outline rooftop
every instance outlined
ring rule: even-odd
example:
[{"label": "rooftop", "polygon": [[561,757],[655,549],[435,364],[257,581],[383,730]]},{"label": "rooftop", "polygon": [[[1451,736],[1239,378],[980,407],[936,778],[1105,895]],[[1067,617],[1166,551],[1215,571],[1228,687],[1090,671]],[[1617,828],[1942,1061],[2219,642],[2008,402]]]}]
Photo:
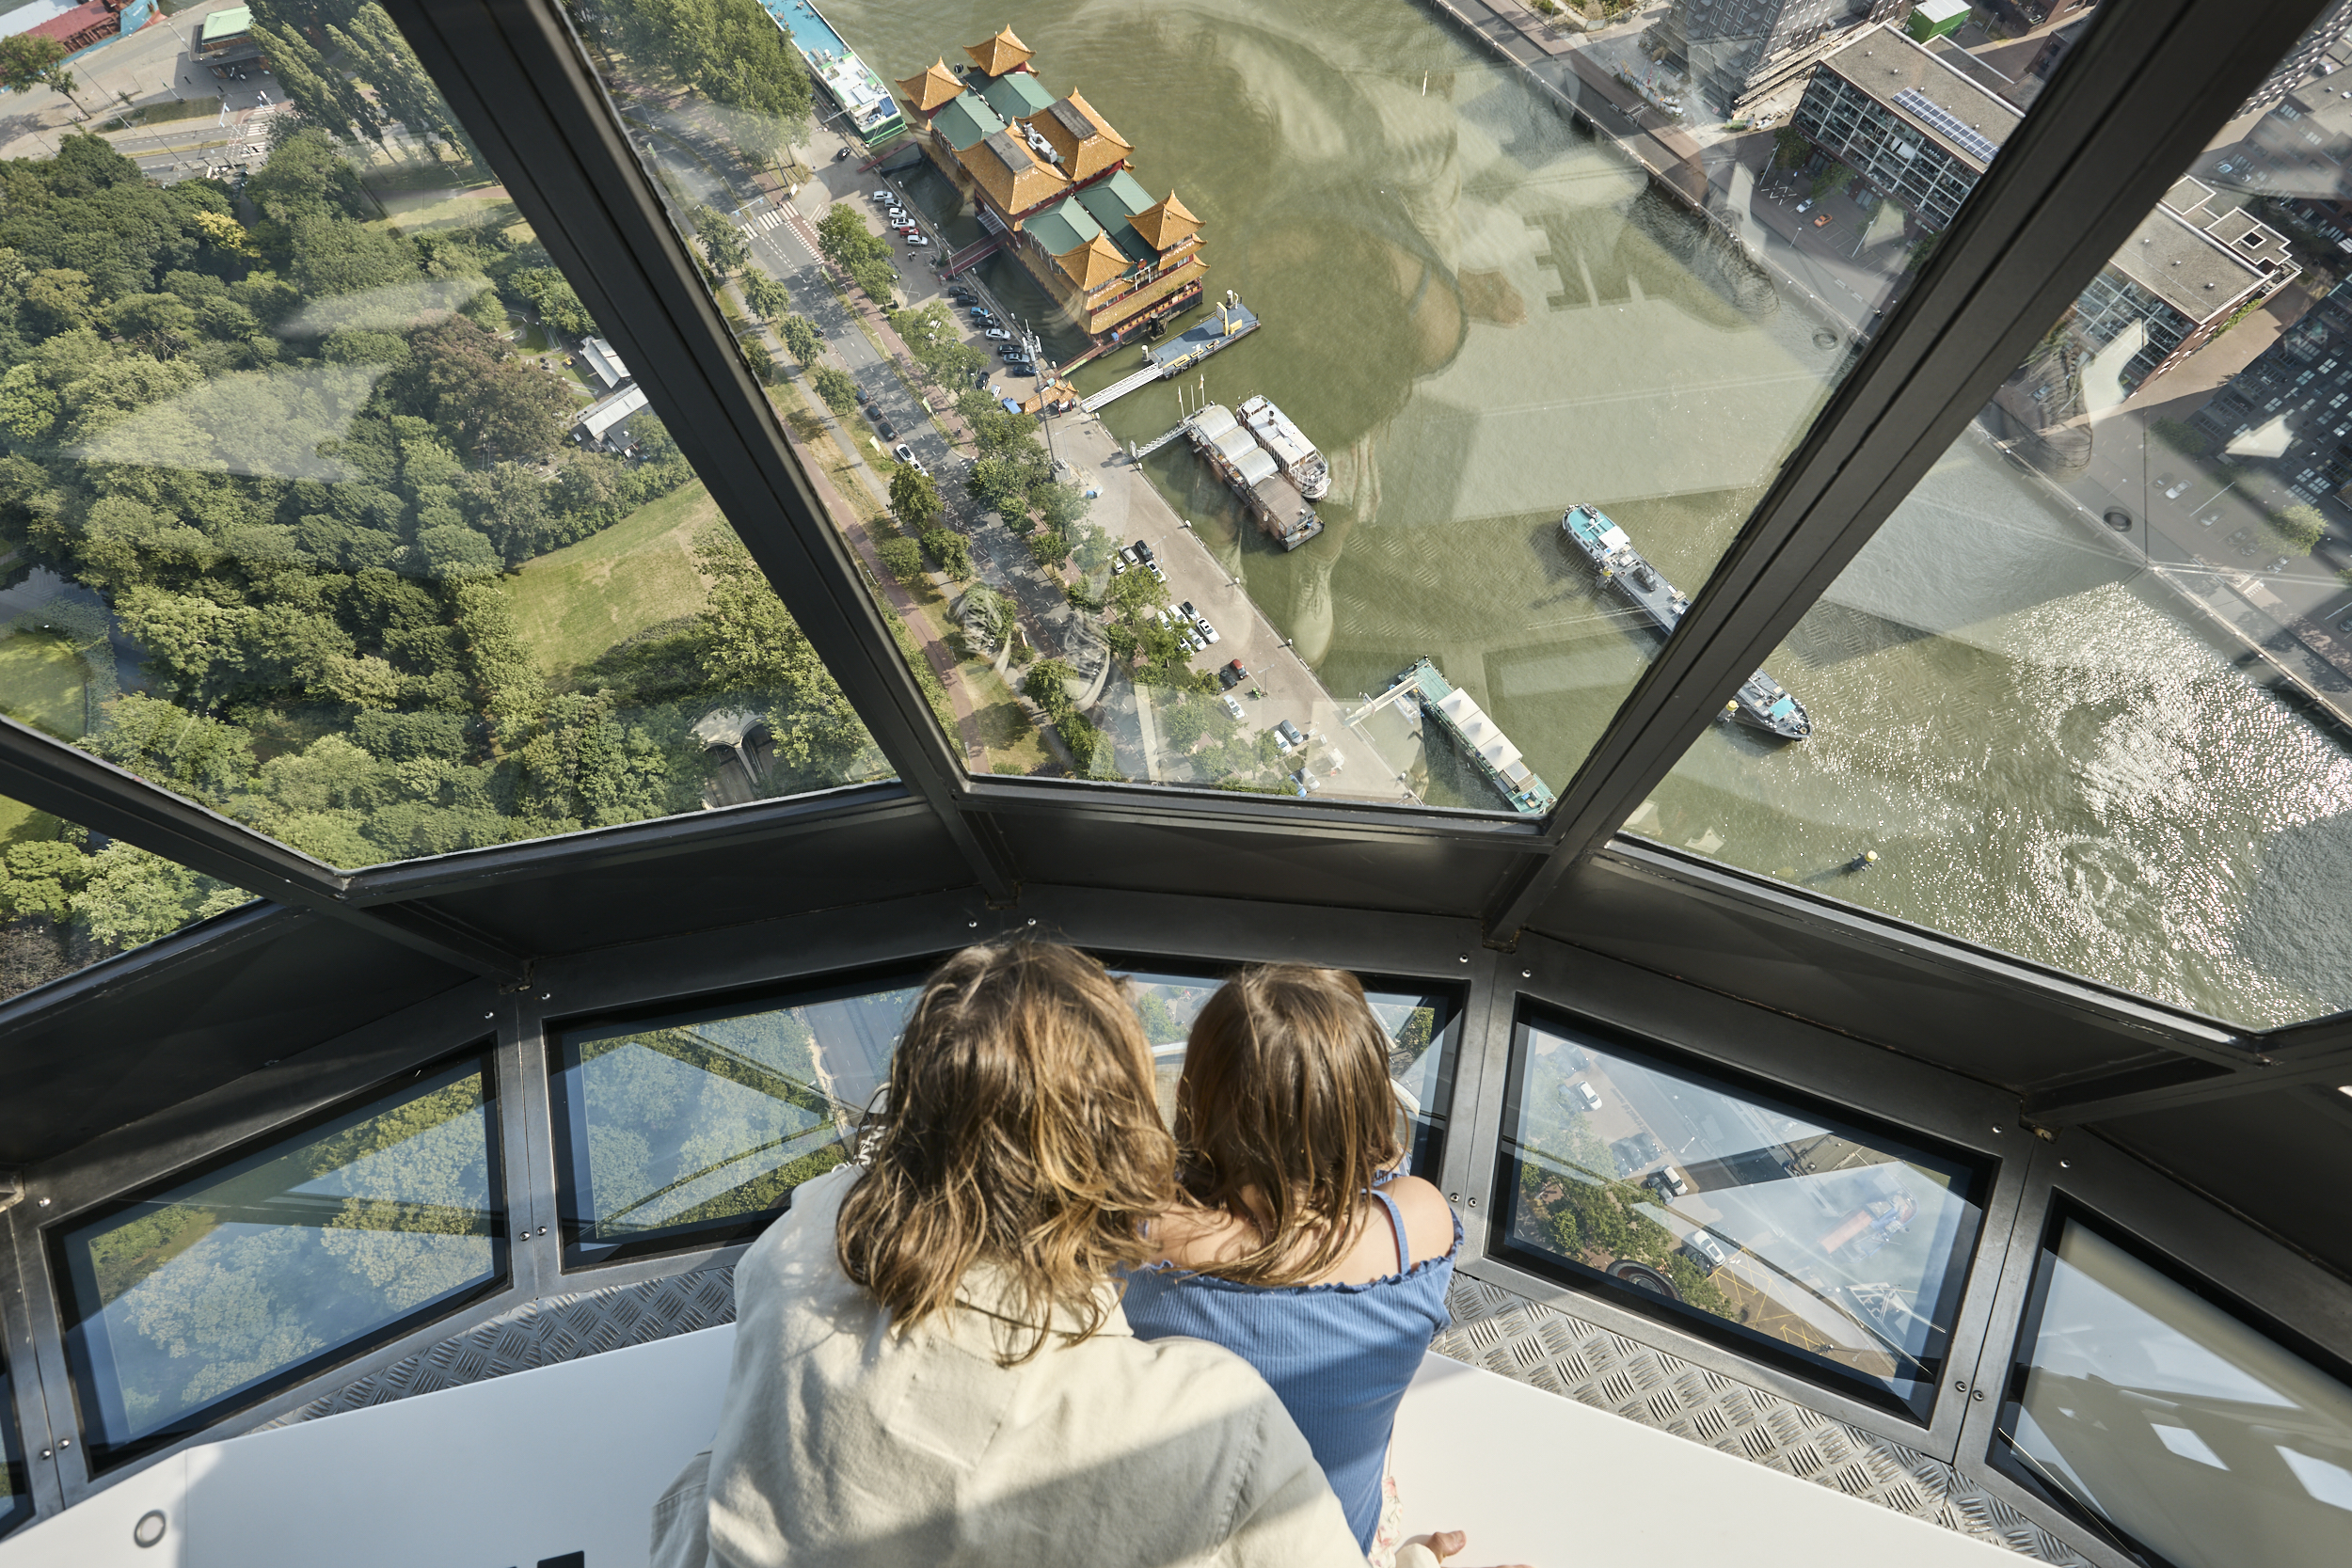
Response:
[{"label": "rooftop", "polygon": [[1981,171],[2022,117],[2015,108],[1970,80],[1901,34],[1879,24],[1859,30],[1849,43],[1824,57],[1819,69],[1832,71],[1886,107],[1973,169]]},{"label": "rooftop", "polygon": [[2213,193],[2197,181],[2181,180],[2116,254],[2111,265],[2185,316],[2201,323],[2232,309],[2261,288],[2287,262],[2283,239],[2239,210],[2210,202]]},{"label": "rooftop", "polygon": [[249,32],[251,27],[251,11],[249,7],[238,7],[214,12],[203,19],[199,34],[199,41],[211,41]]},{"label": "rooftop", "polygon": [[1026,48],[1008,25],[997,34],[978,44],[967,46],[965,52],[987,76],[998,77],[1025,67],[1033,56],[1033,51]]},{"label": "rooftop", "polygon": [[1173,190],[1160,202],[1138,213],[1133,219],[1134,226],[1143,239],[1164,252],[1199,230],[1199,220],[1179,199]]},{"label": "rooftop", "polygon": [[970,147],[959,150],[959,158],[993,202],[1008,216],[1032,210],[1068,188],[1069,182],[1057,170],[1038,159],[1025,145],[1006,129],[991,133]]},{"label": "rooftop", "polygon": [[966,93],[948,101],[932,115],[931,129],[946,139],[950,148],[960,153],[969,149],[988,135],[1004,132],[1007,124],[981,98]]},{"label": "rooftop", "polygon": [[1066,172],[1073,182],[1083,182],[1125,160],[1135,149],[1122,137],[1075,91],[1029,118],[1028,122],[1060,156]]},{"label": "rooftop", "polygon": [[918,75],[898,80],[898,86],[913,105],[921,112],[930,113],[964,91],[962,81],[947,70],[943,57]]},{"label": "rooftop", "polygon": [[1080,193],[1076,198],[1092,214],[1111,240],[1136,262],[1155,261],[1159,249],[1134,226],[1137,215],[1151,209],[1151,197],[1130,172],[1120,169]]},{"label": "rooftop", "polygon": [[1055,100],[1032,72],[1022,71],[983,83],[978,90],[995,111],[1008,121],[1023,119],[1047,109]]},{"label": "rooftop", "polygon": [[1058,257],[1080,248],[1103,235],[1103,229],[1076,198],[1072,198],[1025,221],[1025,230],[1048,254]]}]

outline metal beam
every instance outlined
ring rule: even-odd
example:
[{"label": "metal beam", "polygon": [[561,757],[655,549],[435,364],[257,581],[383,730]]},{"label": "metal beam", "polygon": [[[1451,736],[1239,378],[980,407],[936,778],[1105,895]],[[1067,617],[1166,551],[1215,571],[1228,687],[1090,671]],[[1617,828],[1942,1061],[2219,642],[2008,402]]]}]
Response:
[{"label": "metal beam", "polygon": [[2176,1069],[2142,1069],[2074,1082],[2025,1098],[2022,1115],[2033,1124],[2056,1128],[2308,1085],[2329,1087],[2352,1082],[2352,1017],[2340,1016],[2249,1038],[2255,1053],[2237,1069],[2219,1073],[2184,1064]]},{"label": "metal beam", "polygon": [[0,795],[140,847],[282,905],[329,915],[466,970],[510,982],[527,976],[529,961],[496,939],[426,907],[366,911],[348,902],[346,878],[333,868],[177,796],[97,756],[5,718],[0,718]]},{"label": "metal beam", "polygon": [[993,901],[1009,901],[1017,888],[1009,854],[985,815],[961,809],[962,768],[930,711],[847,546],[825,514],[770,404],[751,375],[717,306],[568,25],[550,0],[389,0],[387,7],[446,100],[605,332],[617,342],[667,427],[899,777],[937,812],[975,878]]},{"label": "metal beam", "polygon": [[1510,942],[1576,862],[1609,840],[1956,439],[2188,165],[2316,17],[2323,0],[2109,0],[1974,191],[1919,281],[1842,385],[1565,791],[1547,829],[1556,851],[1489,905],[1491,941]]}]

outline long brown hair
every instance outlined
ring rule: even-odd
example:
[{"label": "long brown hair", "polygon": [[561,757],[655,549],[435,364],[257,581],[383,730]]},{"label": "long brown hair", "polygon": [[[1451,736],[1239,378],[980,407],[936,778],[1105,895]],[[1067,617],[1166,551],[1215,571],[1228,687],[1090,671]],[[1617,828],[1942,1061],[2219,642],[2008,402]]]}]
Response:
[{"label": "long brown hair", "polygon": [[908,1328],[953,1306],[967,1271],[979,1262],[1005,1269],[1020,1338],[1001,1356],[1007,1366],[1033,1357],[1056,1331],[1080,1339],[1099,1329],[1109,1310],[1100,1291],[1116,1269],[1150,1259],[1143,1227],[1172,1200],[1173,1144],[1157,1113],[1148,1045],[1125,991],[1094,959],[1067,947],[1019,941],[965,949],[947,958],[922,990],[892,1060],[885,1096],[868,1115],[861,1139],[869,1168],[843,1201],[835,1238],[842,1268],[890,1309],[897,1328]]},{"label": "long brown hair", "polygon": [[[1402,1158],[1387,1061],[1390,1042],[1354,974],[1292,964],[1247,969],[1232,977],[1207,1003],[1192,1027],[1177,1097],[1178,1180],[1194,1202],[1241,1218],[1255,1227],[1262,1243],[1240,1259],[1203,1271],[1239,1282],[1278,1286],[1314,1278],[1335,1264],[1356,1239],[1359,1198],[1376,1172]],[[1253,1209],[1244,1194],[1252,1193],[1263,1208]]]}]

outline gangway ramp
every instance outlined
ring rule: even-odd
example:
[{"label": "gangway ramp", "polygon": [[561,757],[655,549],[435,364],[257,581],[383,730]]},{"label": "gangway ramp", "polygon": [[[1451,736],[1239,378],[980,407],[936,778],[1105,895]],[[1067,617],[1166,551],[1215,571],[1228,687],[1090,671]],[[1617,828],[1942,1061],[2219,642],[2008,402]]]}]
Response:
[{"label": "gangway ramp", "polygon": [[1126,394],[1162,378],[1157,366],[1147,365],[1145,368],[1090,396],[1081,405],[1081,413],[1092,414]]}]

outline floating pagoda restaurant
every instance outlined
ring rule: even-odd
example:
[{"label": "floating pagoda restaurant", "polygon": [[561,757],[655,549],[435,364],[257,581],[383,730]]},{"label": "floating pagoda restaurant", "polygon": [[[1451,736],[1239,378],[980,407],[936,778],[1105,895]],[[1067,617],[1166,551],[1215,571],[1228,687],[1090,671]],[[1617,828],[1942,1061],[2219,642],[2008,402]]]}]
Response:
[{"label": "floating pagoda restaurant", "polygon": [[1001,248],[1018,257],[1073,322],[1102,347],[1120,342],[1200,299],[1206,264],[1200,251],[1199,220],[1172,192],[1156,201],[1129,169],[1134,148],[1081,92],[1054,96],[1033,71],[1033,54],[1009,28],[961,52],[967,57],[950,68],[944,56],[924,71],[897,84],[907,119],[928,157],[973,203],[989,238],[947,260],[950,274]]},{"label": "floating pagoda restaurant", "polygon": [[879,151],[905,135],[909,127],[886,84],[863,62],[808,0],[761,0],[764,7],[791,41],[818,84],[846,116],[871,153]]},{"label": "floating pagoda restaurant", "polygon": [[1346,721],[1356,726],[1380,708],[1407,702],[1415,704],[1423,717],[1434,720],[1453,739],[1463,756],[1478,768],[1519,814],[1541,815],[1554,804],[1555,793],[1525,765],[1518,749],[1468,693],[1451,686],[1426,656],[1395,676],[1389,689],[1368,702]]}]

